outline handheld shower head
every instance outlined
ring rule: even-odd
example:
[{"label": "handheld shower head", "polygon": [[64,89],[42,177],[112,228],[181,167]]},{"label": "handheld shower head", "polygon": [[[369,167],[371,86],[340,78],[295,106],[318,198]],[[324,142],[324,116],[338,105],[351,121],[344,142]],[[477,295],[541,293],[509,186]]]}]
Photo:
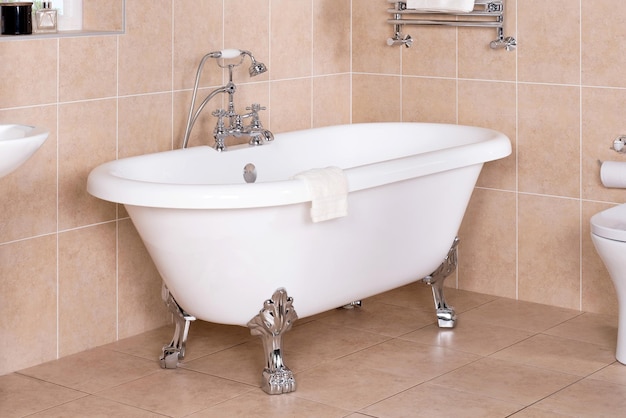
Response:
[{"label": "handheld shower head", "polygon": [[[226,49],[218,51],[210,52],[207,57],[218,59],[230,59],[234,58],[241,57],[241,62],[232,66],[238,66],[243,62],[244,56],[248,56],[251,60],[251,64],[248,71],[250,76],[253,77],[263,73],[267,71],[266,65],[260,62],[257,62],[251,52],[246,50],[232,49]],[[227,67],[219,64],[217,64],[224,68]]]},{"label": "handheld shower head", "polygon": [[259,75],[267,71],[267,68],[265,64],[255,61],[253,57],[252,59],[252,63],[250,67],[249,68],[249,75],[252,77]]},{"label": "handheld shower head", "polygon": [[241,55],[246,55],[250,57],[251,61],[251,65],[249,68],[249,75],[252,77],[259,75],[267,71],[267,69],[266,65],[260,62],[257,62],[256,60],[250,51],[241,50]]}]

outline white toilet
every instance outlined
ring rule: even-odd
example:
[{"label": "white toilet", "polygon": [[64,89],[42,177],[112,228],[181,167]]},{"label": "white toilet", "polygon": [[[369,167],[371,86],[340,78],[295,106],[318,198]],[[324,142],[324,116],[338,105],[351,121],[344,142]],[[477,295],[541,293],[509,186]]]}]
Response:
[{"label": "white toilet", "polygon": [[595,247],[610,275],[617,293],[619,308],[618,339],[617,338],[616,358],[621,364],[626,364],[626,203],[603,211],[593,216],[590,221],[591,225],[591,236]]}]

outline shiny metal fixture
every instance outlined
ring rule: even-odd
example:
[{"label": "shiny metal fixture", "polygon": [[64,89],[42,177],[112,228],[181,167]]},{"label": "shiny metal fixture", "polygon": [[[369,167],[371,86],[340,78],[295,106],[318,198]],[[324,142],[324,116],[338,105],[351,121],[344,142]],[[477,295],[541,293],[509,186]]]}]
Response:
[{"label": "shiny metal fixture", "polygon": [[626,143],[626,135],[620,135],[614,139],[613,143],[611,148],[615,151],[619,153],[625,153],[626,151],[626,147],[625,149]]},{"label": "shiny metal fixture", "polygon": [[[388,0],[386,1],[395,5],[386,11],[394,16],[386,21],[394,26],[394,36],[387,40],[387,44],[391,46],[400,45],[410,47],[413,41],[409,35],[402,35],[402,26],[407,25],[420,25],[466,27],[482,27],[495,28],[497,32],[497,39],[489,43],[492,49],[504,49],[508,51],[515,50],[517,43],[515,37],[504,37],[504,0],[475,0],[475,9],[468,13],[451,13],[427,12],[407,9],[406,1]],[[429,16],[448,16],[453,18],[447,19],[430,19]]]},{"label": "shiny metal fixture", "polygon": [[243,177],[246,183],[253,183],[256,181],[257,177],[257,173],[255,165],[251,163],[249,163],[244,166],[243,173]]},{"label": "shiny metal fixture", "polygon": [[456,269],[457,263],[457,247],[460,239],[456,237],[447,255],[441,265],[431,274],[423,278],[423,281],[431,286],[438,318],[438,326],[441,328],[454,328],[456,320],[456,316],[454,308],[446,304],[443,289],[443,285],[445,278],[449,276]]},{"label": "shiny metal fixture", "polygon": [[175,326],[175,330],[173,338],[169,345],[163,347],[160,362],[162,368],[171,369],[177,368],[178,360],[183,360],[185,355],[186,343],[191,322],[196,320],[196,318],[186,313],[178,304],[163,282],[162,289],[162,298],[173,315]]},{"label": "shiny metal fixture", "polygon": [[[261,145],[275,138],[269,130],[263,128],[259,118],[258,112],[267,109],[255,103],[245,109],[251,112],[244,114],[235,113],[234,97],[237,87],[233,82],[233,69],[241,65],[246,57],[250,58],[251,64],[248,70],[250,76],[254,77],[267,71],[266,65],[257,61],[250,51],[236,49],[228,49],[208,53],[201,60],[197,70],[182,148],[187,148],[192,129],[200,114],[208,102],[219,93],[228,93],[228,109],[218,109],[211,113],[218,119],[213,132],[215,143],[214,148],[220,152],[226,149],[224,139],[230,136],[237,137],[249,137],[249,145]],[[227,69],[229,80],[227,84],[210,92],[197,108],[195,106],[200,79],[205,62],[210,58],[217,59],[219,67]],[[239,58],[238,62],[231,62],[227,64],[225,60],[232,60]],[[250,123],[246,125],[242,124],[244,119],[250,119]]]},{"label": "shiny metal fixture", "polygon": [[291,329],[293,322],[299,318],[293,306],[293,299],[288,296],[285,288],[279,288],[274,293],[271,299],[265,301],[263,307],[258,314],[247,323],[252,335],[257,335],[262,339],[266,358],[266,365],[262,373],[262,390],[269,394],[279,394],[293,392],[297,388],[294,376],[290,369],[284,364],[282,356],[282,339],[284,333]]},{"label": "shiny metal fixture", "polygon": [[362,301],[360,300],[355,300],[357,301],[353,301],[347,304],[342,306],[343,309],[348,309],[348,310],[356,308],[361,308],[362,306]]}]

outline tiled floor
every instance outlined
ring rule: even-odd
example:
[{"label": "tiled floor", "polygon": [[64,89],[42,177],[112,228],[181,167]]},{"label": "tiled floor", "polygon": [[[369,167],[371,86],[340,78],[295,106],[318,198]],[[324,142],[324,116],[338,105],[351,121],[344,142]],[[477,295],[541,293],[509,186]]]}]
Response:
[{"label": "tiled floor", "polygon": [[157,359],[162,345],[170,340],[173,327],[167,327],[63,359],[0,377],[0,417],[161,417],[389,417],[580,417],[623,416],[626,410],[626,366],[615,362],[616,318],[447,289],[447,300],[457,308],[458,320],[455,330],[440,330],[435,326],[430,289],[419,282],[366,300],[361,309],[333,311],[301,320],[285,335],[284,360],[296,374],[298,389],[293,394],[268,396],[258,388],[264,360],[259,338],[251,337],[247,329],[199,322],[192,324],[186,359],[177,370],[161,370]]}]

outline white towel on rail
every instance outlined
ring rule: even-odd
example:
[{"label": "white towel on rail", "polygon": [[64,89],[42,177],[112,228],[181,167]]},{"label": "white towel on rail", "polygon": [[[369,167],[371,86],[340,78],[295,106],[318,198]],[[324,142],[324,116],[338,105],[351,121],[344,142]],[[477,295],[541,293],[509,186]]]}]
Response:
[{"label": "white towel on rail", "polygon": [[474,8],[474,0],[406,0],[407,9],[411,9],[434,12],[451,13],[462,12],[471,12]]},{"label": "white towel on rail", "polygon": [[295,175],[293,179],[299,179],[305,181],[311,193],[312,202],[311,211],[311,217],[313,222],[319,222],[335,218],[342,217],[347,215],[347,203],[348,185],[346,176],[343,170],[337,167],[327,167],[325,168],[317,168],[302,172]]}]

